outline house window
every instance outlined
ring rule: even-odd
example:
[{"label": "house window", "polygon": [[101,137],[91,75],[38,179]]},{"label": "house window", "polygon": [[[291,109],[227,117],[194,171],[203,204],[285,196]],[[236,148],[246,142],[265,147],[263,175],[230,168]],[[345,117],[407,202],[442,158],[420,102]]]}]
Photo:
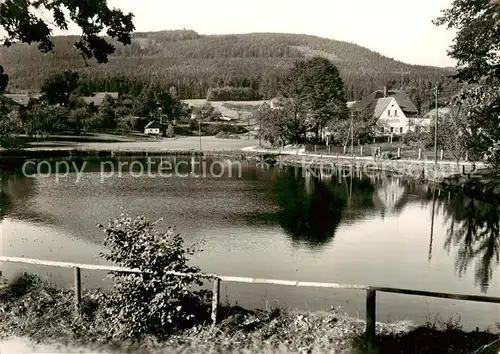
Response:
[{"label": "house window", "polygon": [[395,132],[394,131],[394,127],[391,127],[390,130],[391,133]]},{"label": "house window", "polygon": [[400,127],[400,133],[403,133],[403,127]]},{"label": "house window", "polygon": [[391,114],[391,111],[389,110],[387,112],[387,114],[390,118]]},{"label": "house window", "polygon": [[383,135],[384,131],[384,127],[380,127],[380,131]]},{"label": "house window", "polygon": [[398,115],[397,110],[394,111],[394,116],[397,117]]}]

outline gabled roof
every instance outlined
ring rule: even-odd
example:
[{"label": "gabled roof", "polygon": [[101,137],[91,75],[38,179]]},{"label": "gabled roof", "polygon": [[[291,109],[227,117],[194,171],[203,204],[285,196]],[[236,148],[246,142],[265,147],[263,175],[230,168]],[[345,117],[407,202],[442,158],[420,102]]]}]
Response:
[{"label": "gabled roof", "polygon": [[97,106],[100,106],[103,102],[106,95],[110,95],[113,99],[118,99],[119,95],[119,93],[115,92],[99,92],[94,95],[95,96],[90,96],[82,97],[82,99],[87,103],[85,104],[90,104],[92,103]]},{"label": "gabled roof", "polygon": [[17,104],[24,106],[28,106],[28,105],[30,101],[30,96],[27,94],[4,94],[3,96],[8,99],[12,101]]},{"label": "gabled roof", "polygon": [[373,109],[373,116],[377,118],[379,118],[387,107],[393,100],[393,98],[391,97],[386,97],[388,98],[383,98],[377,99],[372,102],[369,107]]},{"label": "gabled roof", "polygon": [[406,93],[402,91],[396,90],[387,90],[387,95],[386,97],[383,90],[377,90],[371,94],[361,100],[356,102],[351,108],[354,109],[361,110],[365,109],[376,100],[380,99],[385,98],[393,97],[396,101],[404,113],[415,114],[419,113],[414,104],[411,101]]},{"label": "gabled roof", "polygon": [[150,129],[159,128],[166,128],[167,126],[166,124],[162,124],[159,122],[155,121],[150,121],[145,127],[144,129],[152,128]]}]

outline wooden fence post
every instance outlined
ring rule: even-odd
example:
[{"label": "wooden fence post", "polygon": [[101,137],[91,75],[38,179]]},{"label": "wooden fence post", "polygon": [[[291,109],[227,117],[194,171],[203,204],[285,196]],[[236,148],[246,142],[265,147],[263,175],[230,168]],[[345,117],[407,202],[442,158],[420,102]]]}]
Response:
[{"label": "wooden fence post", "polygon": [[314,145],[314,152],[317,152],[317,145]]},{"label": "wooden fence post", "polygon": [[328,152],[331,153],[331,145],[329,145],[328,148]]},{"label": "wooden fence post", "polygon": [[444,151],[445,150],[441,149],[440,154],[440,159],[443,160],[444,156]]},{"label": "wooden fence post", "polygon": [[344,144],[343,151],[344,156],[346,154],[346,150],[347,146],[345,145]]},{"label": "wooden fence post", "polygon": [[422,156],[422,151],[420,148],[418,151],[418,160],[421,160]]},{"label": "wooden fence post", "polygon": [[211,315],[212,325],[215,326],[217,322],[217,316],[219,300],[220,284],[220,279],[215,277],[213,286],[212,303],[212,308]]},{"label": "wooden fence post", "polygon": [[376,321],[376,292],[373,288],[368,288],[366,296],[366,338],[369,343],[374,343],[376,334],[376,329],[375,325]]},{"label": "wooden fence post", "polygon": [[401,156],[401,147],[398,147],[397,153],[397,157],[400,158]]},{"label": "wooden fence post", "polygon": [[360,156],[363,156],[363,145],[361,145],[360,148]]},{"label": "wooden fence post", "polygon": [[81,292],[81,269],[78,267],[74,267],[74,282],[75,302],[75,307],[77,311],[80,309],[81,301],[82,297]]}]

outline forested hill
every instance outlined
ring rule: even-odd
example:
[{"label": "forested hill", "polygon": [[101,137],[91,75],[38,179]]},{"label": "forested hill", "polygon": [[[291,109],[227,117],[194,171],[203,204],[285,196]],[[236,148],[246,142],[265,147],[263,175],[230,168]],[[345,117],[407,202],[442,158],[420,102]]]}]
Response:
[{"label": "forested hill", "polygon": [[406,85],[417,88],[424,93],[439,81],[451,90],[451,80],[445,78],[451,73],[450,69],[405,64],[355,44],[307,35],[297,34],[255,33],[231,35],[202,35],[190,30],[178,30],[142,33],[134,33],[132,46],[125,46],[115,43],[117,49],[108,64],[99,65],[91,62],[91,68],[86,68],[84,62],[73,46],[76,37],[54,37],[56,54],[40,54],[34,46],[17,44],[10,48],[0,48],[0,61],[11,77],[10,91],[37,90],[42,79],[50,72],[67,69],[78,69],[87,73],[90,81],[100,90],[130,90],[130,81],[158,82],[166,86],[175,85],[183,98],[204,98],[210,87],[236,86],[253,88],[264,98],[270,98],[276,94],[277,83],[284,72],[296,59],[314,55],[326,56],[337,65],[343,76],[349,100],[356,99],[393,81],[400,85],[401,77],[399,71],[412,72],[404,76]]}]

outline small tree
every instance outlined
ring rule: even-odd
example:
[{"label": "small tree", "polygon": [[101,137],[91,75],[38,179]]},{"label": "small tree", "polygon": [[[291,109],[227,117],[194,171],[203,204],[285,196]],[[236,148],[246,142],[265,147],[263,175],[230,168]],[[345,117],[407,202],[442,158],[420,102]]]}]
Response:
[{"label": "small tree", "polygon": [[461,136],[470,157],[475,160],[485,159],[497,172],[500,172],[500,155],[496,153],[497,147],[500,142],[500,95],[498,87],[482,84],[478,85],[474,85],[465,89],[453,99],[453,104],[461,110],[456,120],[461,132]]},{"label": "small tree", "polygon": [[88,125],[88,119],[89,121],[91,115],[87,108],[79,108],[72,110],[69,115],[68,122],[69,127],[75,131],[77,133],[79,133],[82,129],[87,130],[85,129]]},{"label": "small tree", "polygon": [[[458,165],[461,159],[463,159],[466,153],[466,142],[464,138],[463,128],[464,124],[463,120],[464,118],[460,111],[460,107],[453,107],[449,114],[444,115],[438,119],[438,143],[444,150],[448,152]],[[431,135],[434,136],[434,131],[435,127],[433,126],[431,130]]]},{"label": "small tree", "polygon": [[166,131],[166,137],[171,138],[175,136],[175,133],[173,125],[169,124]]},{"label": "small tree", "polygon": [[[182,238],[170,227],[164,232],[156,231],[154,223],[141,216],[134,219],[123,213],[118,219],[110,220],[107,227],[98,225],[107,234],[104,244],[109,248],[109,252],[100,255],[105,259],[122,267],[135,268],[143,272],[128,274],[114,272],[109,276],[116,281],[113,290],[107,297],[108,303],[105,314],[109,317],[113,338],[139,337],[145,334],[165,334],[177,328],[191,325],[197,321],[206,320],[205,304],[211,292],[203,290],[192,291],[194,285],[202,286],[200,268],[188,264],[188,258],[197,251],[197,247],[185,247]],[[191,276],[174,276],[167,272],[191,273]]]},{"label": "small tree", "polygon": [[44,99],[50,104],[58,104],[66,106],[69,105],[72,92],[77,89],[78,85],[79,76],[78,72],[68,71],[60,72],[56,73],[49,76],[45,79],[40,88]]},{"label": "small tree", "polygon": [[9,149],[18,147],[18,134],[22,132],[22,122],[19,116],[19,112],[15,110],[11,110],[11,111],[4,115],[0,117],[0,147]]},{"label": "small tree", "polygon": [[99,109],[99,113],[101,122],[101,127],[105,129],[115,129],[117,124],[116,118],[117,116],[115,101],[112,96],[106,95]]}]

